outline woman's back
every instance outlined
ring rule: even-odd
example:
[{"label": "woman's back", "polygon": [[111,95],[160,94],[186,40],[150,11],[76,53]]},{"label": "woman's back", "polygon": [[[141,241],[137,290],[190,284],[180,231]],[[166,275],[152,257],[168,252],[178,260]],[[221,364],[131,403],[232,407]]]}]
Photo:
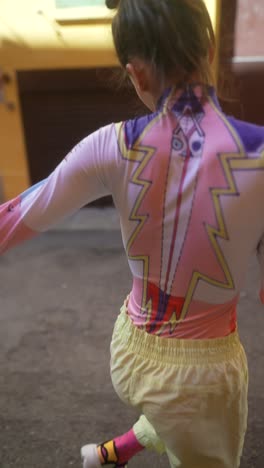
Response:
[{"label": "woman's back", "polygon": [[205,338],[227,335],[236,328],[236,306],[243,283],[246,269],[250,255],[257,247],[264,231],[264,221],[262,217],[263,178],[264,160],[260,154],[264,146],[264,128],[243,123],[227,117],[222,113],[213,89],[208,87],[208,101],[203,98],[202,87],[189,85],[185,92],[172,90],[165,92],[155,113],[117,126],[118,150],[115,170],[118,175],[114,191],[115,202],[120,212],[123,237],[133,277],[133,287],[128,306],[129,314],[136,325],[144,327],[149,332],[169,336]]}]

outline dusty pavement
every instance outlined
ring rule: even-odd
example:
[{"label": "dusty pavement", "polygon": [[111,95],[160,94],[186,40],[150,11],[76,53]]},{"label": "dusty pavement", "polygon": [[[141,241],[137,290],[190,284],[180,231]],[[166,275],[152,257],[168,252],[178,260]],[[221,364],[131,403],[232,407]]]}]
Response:
[{"label": "dusty pavement", "polygon": [[[128,429],[138,415],[118,401],[112,388],[109,373],[109,347],[112,328],[121,303],[129,289],[131,281],[123,251],[119,232],[115,229],[105,230],[103,224],[99,230],[76,229],[52,231],[21,246],[0,257],[0,468],[53,468],[80,467],[79,447],[88,441],[100,441]],[[256,264],[253,260],[250,266],[248,284],[241,301],[239,318],[240,332],[248,354],[250,368],[249,425],[241,468],[264,468],[264,372],[263,368],[264,330],[264,310],[259,303],[257,295],[258,279]],[[130,463],[131,468],[166,468],[168,464],[165,458],[144,452]]]}]

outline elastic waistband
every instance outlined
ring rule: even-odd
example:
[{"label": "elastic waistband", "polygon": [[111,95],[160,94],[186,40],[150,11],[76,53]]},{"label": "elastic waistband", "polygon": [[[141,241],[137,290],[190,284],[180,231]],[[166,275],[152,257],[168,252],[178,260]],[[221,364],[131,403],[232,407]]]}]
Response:
[{"label": "elastic waistband", "polygon": [[145,359],[154,360],[166,364],[189,365],[205,365],[211,363],[218,363],[229,360],[244,352],[237,330],[226,337],[213,339],[189,339],[167,338],[149,334],[134,325],[126,312],[126,307],[123,306],[116,322],[115,331],[128,350],[132,351]]}]

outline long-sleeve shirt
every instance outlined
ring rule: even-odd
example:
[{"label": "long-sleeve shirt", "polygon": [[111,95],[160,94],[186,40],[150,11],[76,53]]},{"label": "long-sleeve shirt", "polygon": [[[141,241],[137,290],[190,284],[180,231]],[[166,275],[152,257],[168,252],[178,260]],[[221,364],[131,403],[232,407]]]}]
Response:
[{"label": "long-sleeve shirt", "polygon": [[45,230],[88,203],[110,193],[119,213],[123,241],[133,279],[133,284],[128,303],[128,314],[135,325],[150,333],[173,338],[210,338],[229,335],[236,327],[236,308],[250,256],[254,251],[258,255],[262,272],[260,296],[264,303],[264,227],[263,203],[264,187],[264,128],[228,117],[222,112],[213,88],[209,88],[206,100],[200,86],[189,87],[184,90],[168,89],[162,96],[154,113],[136,119],[109,125],[88,136],[72,150],[50,176],[13,200],[0,206],[0,253]]}]

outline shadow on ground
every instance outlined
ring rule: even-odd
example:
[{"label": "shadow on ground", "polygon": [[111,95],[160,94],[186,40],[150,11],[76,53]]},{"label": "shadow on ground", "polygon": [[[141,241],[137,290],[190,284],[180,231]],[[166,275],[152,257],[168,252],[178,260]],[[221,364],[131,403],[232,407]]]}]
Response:
[{"label": "shadow on ground", "polygon": [[[60,231],[45,234],[11,251],[0,258],[0,295],[1,299],[0,324],[0,468],[53,468],[80,467],[79,450],[81,445],[91,441],[97,442],[129,429],[138,415],[119,401],[112,388],[109,372],[109,347],[113,325],[121,304],[132,284],[118,231]],[[264,444],[263,440],[264,424],[264,402],[263,357],[264,317],[257,295],[257,266],[252,262],[249,274],[248,286],[243,295],[240,307],[240,332],[248,354],[250,369],[250,408],[249,425],[241,468],[263,468]],[[159,468],[169,466],[166,458],[143,452],[130,463],[130,467]]]}]

